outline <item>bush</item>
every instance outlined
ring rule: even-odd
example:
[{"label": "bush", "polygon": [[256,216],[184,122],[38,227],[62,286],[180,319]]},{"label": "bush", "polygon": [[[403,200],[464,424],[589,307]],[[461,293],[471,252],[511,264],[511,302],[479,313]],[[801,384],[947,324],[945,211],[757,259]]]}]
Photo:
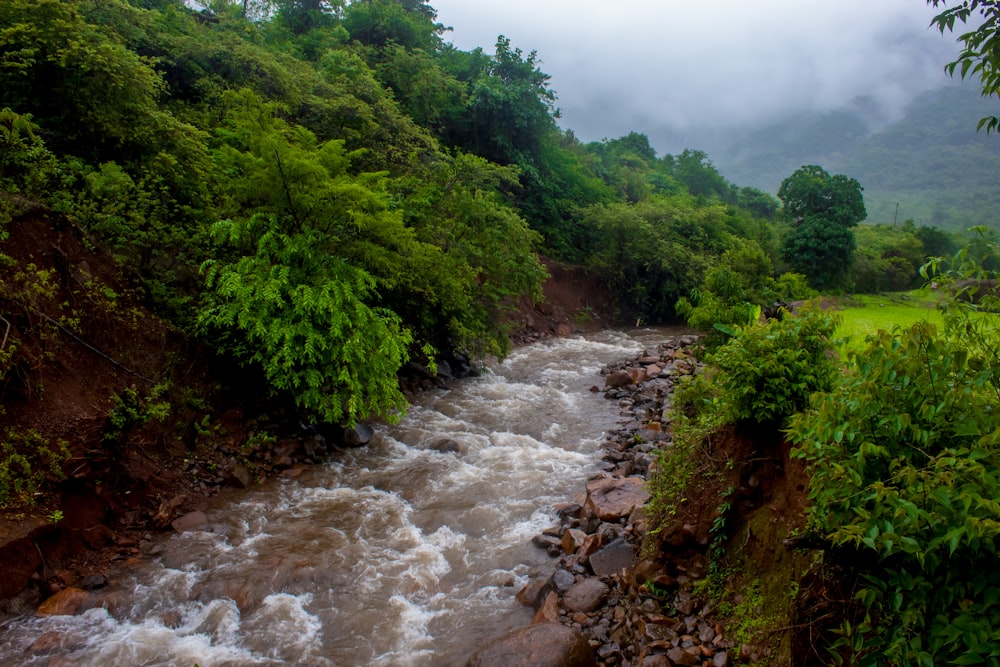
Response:
[{"label": "bush", "polygon": [[719,348],[708,360],[720,370],[715,379],[730,406],[732,418],[736,421],[779,424],[792,415],[804,409],[813,393],[831,390],[837,367],[835,357],[829,354],[831,336],[838,323],[836,317],[819,312],[808,312],[801,315],[744,327],[725,345]]},{"label": "bush", "polygon": [[[827,537],[843,556],[840,560],[858,575],[860,584],[855,596],[862,609],[855,623],[845,622],[833,647],[836,660],[866,665],[1000,664],[1000,571],[995,567],[1000,539],[1000,399],[1000,338],[994,318],[973,312],[978,306],[955,301],[945,306],[945,332],[926,322],[870,337],[866,351],[851,355],[852,370],[832,393],[817,399],[809,411],[793,419],[788,432],[796,455],[810,462],[811,529]],[[982,272],[959,267],[959,277],[967,278]]]}]

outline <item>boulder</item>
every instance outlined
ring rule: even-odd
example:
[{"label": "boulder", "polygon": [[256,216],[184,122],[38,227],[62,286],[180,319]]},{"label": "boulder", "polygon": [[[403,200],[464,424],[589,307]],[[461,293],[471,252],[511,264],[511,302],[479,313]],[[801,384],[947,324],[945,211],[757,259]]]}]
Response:
[{"label": "boulder", "polygon": [[346,447],[360,447],[369,444],[374,434],[374,430],[369,426],[365,424],[358,424],[352,428],[345,429],[342,441]]},{"label": "boulder", "polygon": [[557,592],[550,592],[541,606],[533,617],[532,624],[547,623],[560,623],[559,609],[559,598]]},{"label": "boulder", "polygon": [[227,469],[225,476],[225,483],[230,486],[246,489],[250,487],[252,483],[252,477],[247,467],[241,464],[234,464]]},{"label": "boulder", "polygon": [[608,374],[605,379],[605,388],[621,388],[633,384],[633,379],[631,374],[625,370],[619,370]]},{"label": "boulder", "polygon": [[623,540],[618,539],[591,555],[589,561],[594,574],[598,576],[610,576],[618,573],[627,568],[631,565],[635,555],[633,546]]},{"label": "boulder", "polygon": [[597,667],[593,651],[584,635],[578,631],[558,623],[550,623],[546,622],[515,630],[502,637],[491,642],[479,649],[468,661],[467,667]]},{"label": "boulder", "polygon": [[200,529],[208,523],[208,519],[204,512],[199,511],[195,511],[186,514],[174,520],[171,525],[177,533],[182,533],[188,531]]},{"label": "boulder", "polygon": [[563,605],[571,611],[590,612],[600,607],[607,599],[609,592],[609,587],[596,578],[587,578],[577,583],[566,592],[563,597]]},{"label": "boulder", "polygon": [[536,577],[528,582],[516,595],[516,599],[522,604],[537,609],[543,602],[550,592],[554,591],[554,584],[551,577]]},{"label": "boulder", "polygon": [[37,614],[42,616],[63,615],[74,615],[79,609],[86,597],[86,592],[81,589],[71,587],[63,589],[41,603],[37,610]]},{"label": "boulder", "polygon": [[603,521],[617,521],[630,514],[638,507],[642,507],[648,499],[649,493],[645,485],[644,480],[638,477],[626,477],[620,478],[609,477],[589,481],[586,486],[587,494],[585,505],[590,515],[596,516]]},{"label": "boulder", "polygon": [[428,445],[428,449],[443,453],[462,453],[461,445],[456,440],[449,438],[443,438],[433,442]]}]

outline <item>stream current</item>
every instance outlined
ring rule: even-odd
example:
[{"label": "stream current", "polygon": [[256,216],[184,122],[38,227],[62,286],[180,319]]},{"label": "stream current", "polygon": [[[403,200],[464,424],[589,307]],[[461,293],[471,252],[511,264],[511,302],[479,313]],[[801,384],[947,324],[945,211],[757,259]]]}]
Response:
[{"label": "stream current", "polygon": [[[106,596],[110,609],[94,608],[76,616],[16,618],[0,626],[0,665],[200,666],[205,667],[257,665],[388,666],[460,665],[486,640],[529,622],[532,612],[515,601],[515,592],[549,557],[529,543],[533,536],[554,523],[553,506],[581,495],[584,480],[596,470],[603,433],[618,424],[617,406],[589,388],[604,385],[599,373],[602,365],[635,356],[675,332],[657,328],[551,340],[517,350],[482,376],[453,382],[450,389],[422,393],[399,425],[379,427],[369,447],[338,454],[294,479],[277,478],[209,511],[207,528],[171,536],[162,542],[162,552],[142,564],[114,573]],[[438,452],[431,446],[447,437],[458,443],[461,452]]]}]

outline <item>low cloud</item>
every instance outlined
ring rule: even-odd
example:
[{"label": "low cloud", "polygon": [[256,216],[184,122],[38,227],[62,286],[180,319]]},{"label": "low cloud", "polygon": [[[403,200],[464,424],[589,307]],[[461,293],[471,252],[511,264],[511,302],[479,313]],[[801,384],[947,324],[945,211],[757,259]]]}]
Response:
[{"label": "low cloud", "polygon": [[949,83],[942,67],[959,51],[953,37],[928,27],[934,11],[920,0],[755,0],[719,0],[710,3],[673,0],[505,0],[499,4],[460,0],[431,0],[441,22],[455,29],[445,37],[463,50],[481,46],[489,52],[501,33],[526,52],[536,49],[563,111],[562,125],[585,141],[617,136],[633,130],[648,133],[661,151],[677,151],[675,143],[745,131],[799,111],[843,108],[860,96],[873,99],[881,121],[892,120],[917,93]]}]

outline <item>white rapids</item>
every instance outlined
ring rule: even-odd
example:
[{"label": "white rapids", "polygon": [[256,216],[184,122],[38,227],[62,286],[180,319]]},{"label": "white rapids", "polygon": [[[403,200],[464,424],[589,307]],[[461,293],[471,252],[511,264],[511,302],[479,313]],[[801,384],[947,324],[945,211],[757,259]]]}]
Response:
[{"label": "white rapids", "polygon": [[[453,382],[450,389],[423,393],[399,425],[379,428],[370,447],[338,455],[295,480],[275,479],[210,512],[208,529],[165,538],[163,553],[140,565],[112,574],[107,606],[70,617],[18,617],[0,625],[0,665],[189,666],[213,667],[254,665],[385,666],[460,665],[481,642],[529,621],[531,612],[514,601],[515,591],[548,557],[530,544],[530,538],[554,522],[553,505],[580,495],[585,478],[595,471],[603,433],[617,425],[617,406],[589,388],[602,384],[599,368],[652,347],[674,332],[648,329],[628,334],[616,332],[553,340],[517,350],[481,377]],[[446,437],[458,442],[460,453],[440,453],[430,446]]]}]

